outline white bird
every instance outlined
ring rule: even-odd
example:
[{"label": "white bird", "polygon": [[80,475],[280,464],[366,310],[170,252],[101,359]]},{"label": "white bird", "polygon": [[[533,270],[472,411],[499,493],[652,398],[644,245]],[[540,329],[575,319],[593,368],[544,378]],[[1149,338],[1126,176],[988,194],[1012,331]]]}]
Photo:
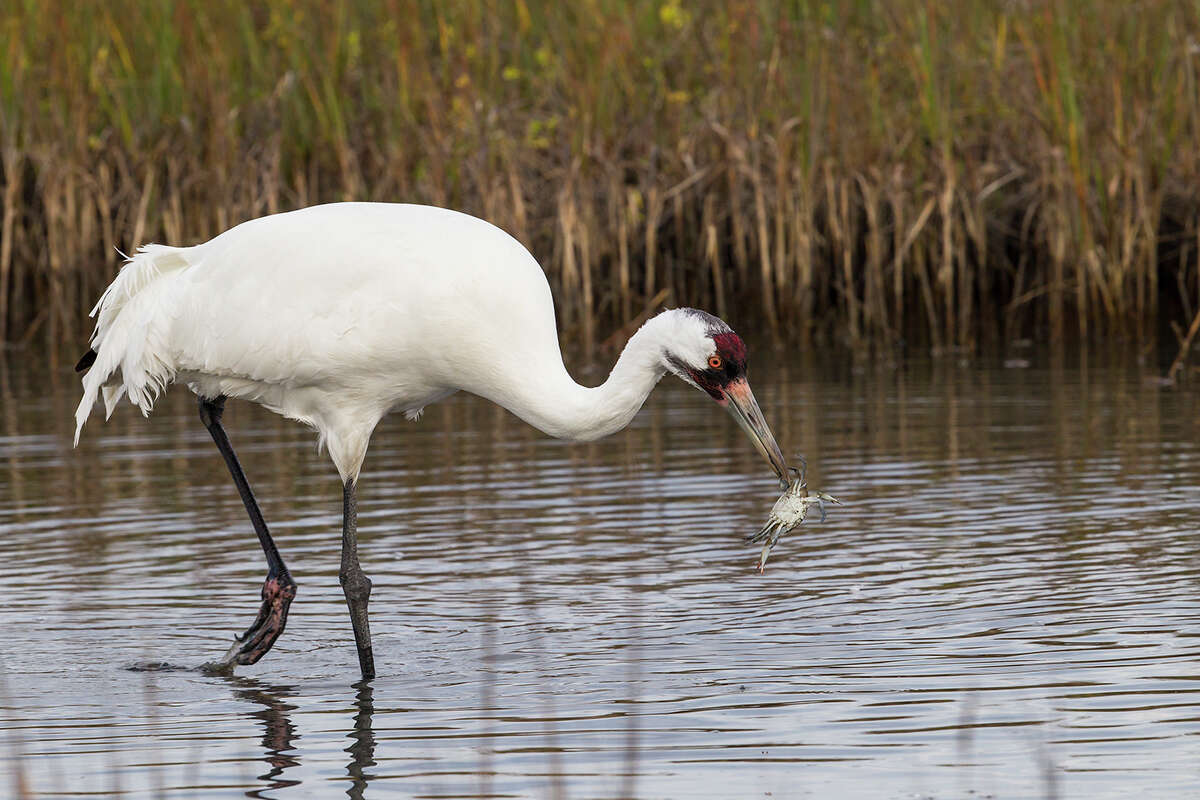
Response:
[{"label": "white bird", "polygon": [[259,616],[217,664],[226,669],[261,659],[282,632],[296,586],[279,555],[220,422],[226,397],[250,400],[315,429],[338,470],[344,489],[343,545],[340,578],[347,599],[364,679],[375,676],[366,609],[371,587],[357,560],[355,487],[373,429],[385,414],[398,409],[414,420],[426,406],[461,389],[489,399],[553,437],[587,441],[619,431],[630,422],[662,375],[670,371],[731,411],[787,486],[787,466],[746,381],[745,345],[721,319],[694,309],[670,309],[650,319],[631,337],[605,383],[593,389],[576,384],[563,365],[550,289],[540,265],[520,243],[497,227],[469,215],[424,205],[336,202],[248,221],[193,247],[143,246],[126,263],[91,311],[97,322],[88,353],[79,362],[84,394],[76,412],[75,444],[99,393],[110,416],[123,394],[146,415],[166,385],[183,381],[199,398],[200,414],[231,471],[269,563]]}]

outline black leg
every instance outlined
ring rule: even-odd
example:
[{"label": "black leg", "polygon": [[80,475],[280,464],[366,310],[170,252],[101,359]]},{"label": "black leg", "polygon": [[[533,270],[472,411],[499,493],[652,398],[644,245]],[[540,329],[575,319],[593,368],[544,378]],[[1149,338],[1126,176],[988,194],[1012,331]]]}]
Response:
[{"label": "black leg", "polygon": [[200,416],[222,455],[234,480],[266,557],[268,565],[268,574],[262,589],[262,604],[256,620],[241,637],[235,636],[235,643],[220,661],[210,666],[230,668],[235,664],[254,664],[269,651],[285,627],[289,608],[297,589],[271,537],[253,494],[221,423],[221,419],[226,397],[213,399],[199,398]]},{"label": "black leg", "polygon": [[341,563],[339,578],[348,604],[363,680],[375,678],[375,672],[367,609],[372,583],[362,571],[357,554],[357,506],[354,480],[350,479],[344,485],[344,518]]}]

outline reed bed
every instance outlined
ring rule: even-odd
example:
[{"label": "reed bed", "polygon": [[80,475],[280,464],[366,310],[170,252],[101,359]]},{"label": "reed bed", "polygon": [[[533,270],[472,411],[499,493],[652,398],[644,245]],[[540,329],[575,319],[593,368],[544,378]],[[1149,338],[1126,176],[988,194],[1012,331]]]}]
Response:
[{"label": "reed bed", "polygon": [[656,302],[701,305],[780,342],[811,338],[868,349],[903,341],[948,351],[1042,335],[1157,342],[1173,323],[1181,337],[1200,309],[1200,3],[1163,1],[786,2],[646,0],[419,2],[364,0],[309,2],[13,0],[0,11],[0,200],[0,339],[76,343],[91,330],[85,314],[130,248],[147,241],[195,243],[247,218],[324,201],[358,199],[434,203],[482,215],[520,238],[543,263],[554,289],[565,336],[593,351]]}]

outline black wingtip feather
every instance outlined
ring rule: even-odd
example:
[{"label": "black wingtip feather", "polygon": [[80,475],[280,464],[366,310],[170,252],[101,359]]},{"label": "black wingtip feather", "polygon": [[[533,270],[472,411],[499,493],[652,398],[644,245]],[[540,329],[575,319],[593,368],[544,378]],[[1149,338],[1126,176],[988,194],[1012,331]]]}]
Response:
[{"label": "black wingtip feather", "polygon": [[97,353],[94,350],[90,349],[79,359],[75,367],[75,372],[83,372],[93,365],[97,357]]}]

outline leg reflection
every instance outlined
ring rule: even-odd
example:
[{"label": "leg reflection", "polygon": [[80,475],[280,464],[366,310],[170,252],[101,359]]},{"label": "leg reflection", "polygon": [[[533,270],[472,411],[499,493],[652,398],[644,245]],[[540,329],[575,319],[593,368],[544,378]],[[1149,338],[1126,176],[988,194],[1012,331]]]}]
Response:
[{"label": "leg reflection", "polygon": [[256,778],[267,785],[246,793],[246,797],[261,798],[265,792],[298,785],[300,780],[283,778],[284,771],[300,764],[293,742],[299,737],[289,715],[297,706],[285,702],[280,698],[294,693],[293,687],[266,685],[254,679],[231,675],[225,678],[234,688],[234,697],[262,706],[248,715],[263,724],[262,747],[264,751],[264,760],[271,769]]},{"label": "leg reflection", "polygon": [[373,689],[367,679],[354,684],[356,690],[354,728],[346,737],[353,741],[345,751],[351,755],[351,760],[347,767],[347,772],[351,779],[351,787],[346,791],[351,800],[362,800],[368,782],[373,776],[364,771],[375,765],[374,754],[376,741],[372,725],[372,718],[374,713],[373,696]]}]

